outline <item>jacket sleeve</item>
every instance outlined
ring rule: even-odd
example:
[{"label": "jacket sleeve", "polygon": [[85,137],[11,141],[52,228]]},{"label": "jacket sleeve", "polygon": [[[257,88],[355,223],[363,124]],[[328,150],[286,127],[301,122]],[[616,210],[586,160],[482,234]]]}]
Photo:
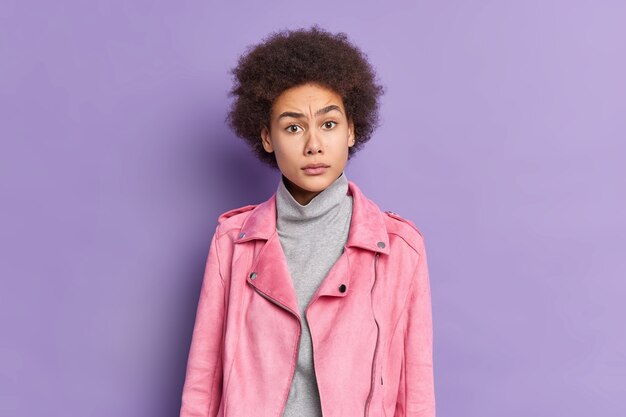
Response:
[{"label": "jacket sleeve", "polygon": [[432,323],[431,300],[428,268],[425,248],[422,244],[408,297],[406,309],[406,319],[404,353],[395,417],[435,417],[435,404],[432,347]]},{"label": "jacket sleeve", "polygon": [[211,242],[198,303],[195,322],[186,370],[186,375],[183,390],[180,417],[203,417],[216,416],[220,406],[222,390],[222,379],[223,373],[222,360],[223,331],[225,299],[225,288],[220,269],[218,253],[218,226]]}]

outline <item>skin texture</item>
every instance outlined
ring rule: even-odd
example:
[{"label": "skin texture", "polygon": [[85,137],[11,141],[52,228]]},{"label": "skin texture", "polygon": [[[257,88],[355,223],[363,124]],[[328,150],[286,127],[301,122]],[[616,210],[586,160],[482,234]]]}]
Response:
[{"label": "skin texture", "polygon": [[[285,185],[296,201],[302,205],[307,205],[313,198],[336,180],[342,173],[347,163],[349,150],[355,143],[354,124],[348,119],[342,98],[337,92],[315,83],[307,83],[284,90],[277,98],[272,105],[270,126],[262,128],[261,135],[262,145],[266,152],[275,154],[277,164],[282,174],[286,178]],[[323,172],[314,174],[303,169],[307,164],[323,163],[329,166]]]}]

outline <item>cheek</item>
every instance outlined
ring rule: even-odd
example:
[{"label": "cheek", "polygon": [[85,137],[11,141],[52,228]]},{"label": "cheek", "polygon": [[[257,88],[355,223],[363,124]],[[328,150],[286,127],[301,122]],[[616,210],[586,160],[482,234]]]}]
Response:
[{"label": "cheek", "polygon": [[290,163],[291,165],[296,159],[297,155],[295,154],[298,152],[283,145],[279,145],[274,147],[274,151],[275,157],[279,165],[283,165],[286,169]]},{"label": "cheek", "polygon": [[345,151],[345,153],[348,153],[350,139],[348,134],[346,133],[347,134],[342,134],[341,137],[334,141],[335,148],[339,151]]},{"label": "cheek", "polygon": [[274,148],[275,152],[281,156],[283,158],[288,157],[293,151],[286,143],[281,141],[282,142],[279,142],[275,143]]}]

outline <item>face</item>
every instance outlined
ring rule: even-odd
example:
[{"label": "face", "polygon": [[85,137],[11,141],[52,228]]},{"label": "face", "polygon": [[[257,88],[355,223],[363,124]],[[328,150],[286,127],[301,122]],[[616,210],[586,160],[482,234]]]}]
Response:
[{"label": "face", "polygon": [[347,163],[349,149],[355,142],[353,123],[348,120],[341,96],[334,91],[315,84],[305,84],[285,90],[273,103],[270,126],[262,129],[261,136],[265,151],[275,153],[276,161],[281,172],[287,180],[286,185],[296,201],[303,205],[308,204],[313,198],[336,180],[342,173]]}]

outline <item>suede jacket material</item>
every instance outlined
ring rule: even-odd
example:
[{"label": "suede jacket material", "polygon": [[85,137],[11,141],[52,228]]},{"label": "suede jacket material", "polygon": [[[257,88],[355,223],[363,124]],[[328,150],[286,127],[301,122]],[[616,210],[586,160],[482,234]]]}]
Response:
[{"label": "suede jacket material", "polygon": [[[391,212],[383,212],[350,180],[348,191],[353,197],[353,211],[348,239],[343,252],[322,282],[305,311],[313,345],[314,365],[324,417],[435,417],[435,403],[432,355],[432,327],[429,277],[423,236],[412,223]],[[182,396],[181,417],[280,417],[284,409],[296,363],[302,318],[298,312],[296,296],[276,229],[276,193],[265,202],[228,211],[219,216],[217,228],[211,242],[199,301]]]}]

